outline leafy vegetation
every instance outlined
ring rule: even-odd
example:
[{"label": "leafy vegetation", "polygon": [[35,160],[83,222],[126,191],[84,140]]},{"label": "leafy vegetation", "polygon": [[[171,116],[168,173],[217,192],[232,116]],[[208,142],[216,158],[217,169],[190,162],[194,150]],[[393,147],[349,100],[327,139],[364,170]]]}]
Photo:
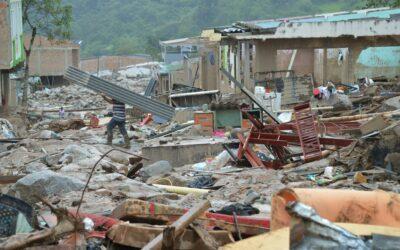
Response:
[{"label": "leafy vegetation", "polygon": [[205,28],[226,25],[241,20],[249,20],[308,15],[313,14],[365,8],[365,0],[239,0],[109,0],[105,1],[93,0],[63,0],[72,5],[74,18],[73,27],[73,38],[82,40],[82,57],[98,56],[108,54],[122,54],[145,53],[156,56],[159,52],[157,41],[197,35]]},{"label": "leafy vegetation", "polygon": [[22,101],[25,106],[27,103],[28,81],[29,75],[29,62],[32,49],[37,33],[43,34],[51,40],[56,37],[58,38],[65,39],[70,38],[71,33],[72,7],[69,5],[64,5],[63,0],[22,0],[22,17],[24,28],[30,32],[30,41],[28,45],[24,47],[26,58],[24,77],[23,96]]},{"label": "leafy vegetation", "polygon": [[400,7],[400,0],[367,0],[366,2],[366,6],[369,7]]}]

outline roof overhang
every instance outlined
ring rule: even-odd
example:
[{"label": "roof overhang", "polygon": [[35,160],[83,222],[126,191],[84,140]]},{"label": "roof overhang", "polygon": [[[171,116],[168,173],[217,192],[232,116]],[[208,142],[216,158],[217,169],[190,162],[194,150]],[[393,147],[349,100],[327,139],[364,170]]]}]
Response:
[{"label": "roof overhang", "polygon": [[389,19],[387,20],[357,20],[351,21],[329,22],[301,23],[282,23],[273,34],[260,34],[244,33],[240,34],[236,33],[227,35],[226,38],[238,40],[259,40],[282,39],[307,38],[328,38],[351,37],[355,38],[360,37],[392,36],[400,36],[400,19]]}]

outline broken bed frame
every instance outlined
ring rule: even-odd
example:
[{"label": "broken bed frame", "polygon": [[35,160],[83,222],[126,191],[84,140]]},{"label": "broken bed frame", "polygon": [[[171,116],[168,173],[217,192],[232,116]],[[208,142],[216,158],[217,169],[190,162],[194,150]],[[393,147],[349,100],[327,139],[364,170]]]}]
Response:
[{"label": "broken bed frame", "polygon": [[[242,110],[248,117],[252,124],[251,129],[247,137],[240,133],[237,135],[239,140],[239,148],[237,158],[241,161],[244,157],[250,163],[252,167],[261,167],[278,169],[289,163],[288,161],[292,156],[286,147],[291,145],[294,146],[300,146],[302,149],[302,159],[305,163],[323,158],[322,157],[321,145],[326,146],[332,145],[338,147],[344,147],[349,145],[354,141],[350,139],[344,139],[320,137],[317,132],[323,133],[328,132],[333,133],[357,128],[360,125],[356,122],[336,123],[332,122],[326,123],[317,123],[313,114],[309,103],[304,103],[294,107],[295,122],[265,124],[250,114],[246,110]],[[253,144],[260,144],[265,145],[274,156],[276,160],[268,161],[264,161],[260,159],[252,148]]]},{"label": "broken bed frame", "polygon": [[[344,147],[349,145],[354,141],[349,139],[344,139],[320,137],[317,133],[335,133],[359,128],[360,124],[356,122],[331,122],[321,123],[317,122],[313,113],[309,102],[300,104],[294,107],[295,122],[282,123],[274,113],[264,107],[253,94],[252,92],[247,89],[225,69],[221,68],[220,71],[232,82],[263,111],[267,114],[271,123],[265,124],[244,110],[241,111],[246,114],[252,124],[251,130],[246,138],[243,134],[238,133],[239,147],[237,158],[239,160],[247,159],[252,167],[261,167],[278,169],[287,164],[289,159],[293,157],[286,147],[290,145],[302,147],[303,161],[308,162],[323,158],[322,157],[321,145],[326,146],[332,145],[338,147]],[[260,144],[265,145],[274,156],[275,160],[265,161],[259,158],[252,148],[253,144]]]}]

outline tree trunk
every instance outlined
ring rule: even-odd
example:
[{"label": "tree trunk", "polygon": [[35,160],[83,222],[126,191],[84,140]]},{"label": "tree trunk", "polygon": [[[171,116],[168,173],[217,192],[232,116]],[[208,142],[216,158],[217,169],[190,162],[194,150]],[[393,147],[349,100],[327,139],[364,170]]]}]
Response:
[{"label": "tree trunk", "polygon": [[23,82],[23,91],[22,104],[23,106],[27,106],[28,102],[28,93],[29,79],[30,69],[29,67],[30,57],[32,49],[36,35],[36,28],[32,28],[31,38],[30,41],[28,49],[25,47],[24,46],[26,56],[25,65],[24,75]]}]

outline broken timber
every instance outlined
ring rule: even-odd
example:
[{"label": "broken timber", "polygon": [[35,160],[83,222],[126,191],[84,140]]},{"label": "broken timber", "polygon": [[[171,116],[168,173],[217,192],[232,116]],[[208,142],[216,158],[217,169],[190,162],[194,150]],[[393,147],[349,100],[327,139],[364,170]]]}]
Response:
[{"label": "broken timber", "polygon": [[[211,206],[209,201],[207,200],[201,202],[192,208],[170,226],[175,228],[175,232],[174,236],[179,237],[192,222],[199,216],[203,213]],[[161,246],[163,239],[163,234],[159,234],[157,237],[150,242],[144,247],[141,249],[148,250],[155,249],[159,249]]]},{"label": "broken timber", "polygon": [[[112,227],[107,233],[107,238],[111,240],[113,244],[115,244],[137,248],[142,248],[149,242],[163,232],[167,226],[163,225],[151,225],[139,223],[129,223],[123,222]],[[211,249],[198,234],[194,229],[187,229],[175,244],[175,249],[198,249],[211,250]],[[220,230],[211,230],[207,231],[216,241],[219,246],[225,245],[234,242],[233,236],[228,231]]]},{"label": "broken timber", "polygon": [[[175,221],[187,211],[187,210],[181,208],[133,199],[126,200],[116,207],[112,213],[112,217],[117,219],[133,221],[137,220],[147,222],[158,221],[162,223],[170,224]],[[216,227],[231,232],[236,232],[236,230],[233,216],[229,215],[206,212],[198,217],[195,221],[201,223],[207,229]],[[237,216],[238,226],[242,234],[249,235],[256,235],[268,232],[270,226],[270,222],[268,218],[264,218],[244,216]]]},{"label": "broken timber", "polygon": [[263,105],[256,97],[252,92],[247,89],[237,80],[227,71],[225,69],[221,68],[221,72],[228,77],[228,79],[234,83],[238,88],[240,88],[243,93],[247,96],[255,103],[270,117],[272,118],[275,123],[280,124],[281,122],[275,114],[267,110]]},{"label": "broken timber", "polygon": [[73,67],[69,67],[66,72],[64,77],[69,81],[79,84],[96,92],[103,93],[112,98],[123,103],[130,105],[143,111],[149,113],[151,113],[160,117],[167,120],[171,120],[175,113],[175,109],[174,108],[159,101],[151,99],[139,94],[135,93],[117,85],[109,82],[97,77],[91,75],[85,72],[80,70]]}]

